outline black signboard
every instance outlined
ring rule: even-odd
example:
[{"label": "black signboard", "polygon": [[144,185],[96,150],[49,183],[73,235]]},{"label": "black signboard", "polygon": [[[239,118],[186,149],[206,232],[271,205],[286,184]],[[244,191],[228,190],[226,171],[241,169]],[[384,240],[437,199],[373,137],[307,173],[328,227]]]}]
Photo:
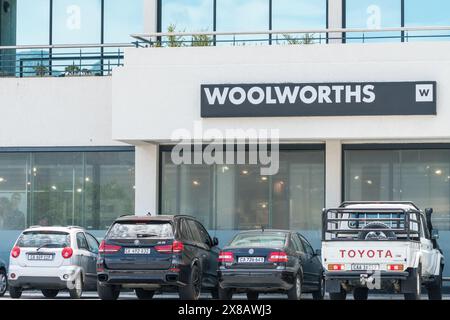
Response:
[{"label": "black signboard", "polygon": [[201,86],[201,114],[202,118],[221,117],[282,117],[305,116],[377,116],[400,115],[436,115],[436,81],[422,81],[420,82],[378,82],[356,83],[304,83],[300,84],[292,83],[264,84],[214,84]]}]

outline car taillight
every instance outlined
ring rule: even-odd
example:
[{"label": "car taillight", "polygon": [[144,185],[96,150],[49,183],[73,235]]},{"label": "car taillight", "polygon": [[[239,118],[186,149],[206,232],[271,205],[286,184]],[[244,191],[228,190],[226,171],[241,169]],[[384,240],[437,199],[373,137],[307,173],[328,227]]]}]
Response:
[{"label": "car taillight", "polygon": [[16,246],[12,249],[11,254],[11,256],[14,258],[18,258],[20,254],[21,250],[20,251],[20,247]]},{"label": "car taillight", "polygon": [[155,250],[160,253],[179,253],[183,251],[184,247],[183,243],[179,241],[176,240],[170,245],[155,246]]},{"label": "car taillight", "polygon": [[387,265],[387,270],[390,271],[403,271],[404,269],[404,265],[402,264],[391,264]]},{"label": "car taillight", "polygon": [[68,259],[72,257],[73,253],[73,249],[70,247],[65,247],[64,249],[63,247],[62,254],[61,252],[63,258],[66,259]]},{"label": "car taillight", "polygon": [[328,271],[340,271],[345,270],[345,264],[328,264]]},{"label": "car taillight", "polygon": [[286,253],[284,252],[271,252],[269,255],[268,261],[273,263],[277,263],[288,262],[288,257]]},{"label": "car taillight", "polygon": [[218,258],[218,262],[227,263],[233,262],[234,260],[234,256],[232,252],[222,252],[224,251],[220,252]]},{"label": "car taillight", "polygon": [[100,245],[99,248],[99,253],[105,254],[109,254],[116,253],[121,250],[121,246],[106,244],[104,240],[103,240]]}]

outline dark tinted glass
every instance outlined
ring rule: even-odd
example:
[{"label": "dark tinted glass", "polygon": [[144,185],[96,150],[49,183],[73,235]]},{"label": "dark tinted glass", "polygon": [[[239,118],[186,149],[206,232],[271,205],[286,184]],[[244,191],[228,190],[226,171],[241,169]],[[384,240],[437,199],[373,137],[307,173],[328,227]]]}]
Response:
[{"label": "dark tinted glass", "polygon": [[77,243],[78,249],[82,249],[89,250],[89,247],[86,239],[83,233],[79,232],[76,237],[77,239]]},{"label": "dark tinted glass", "polygon": [[126,239],[149,238],[173,238],[173,229],[171,224],[167,222],[118,222],[113,225],[107,236],[110,239]]}]

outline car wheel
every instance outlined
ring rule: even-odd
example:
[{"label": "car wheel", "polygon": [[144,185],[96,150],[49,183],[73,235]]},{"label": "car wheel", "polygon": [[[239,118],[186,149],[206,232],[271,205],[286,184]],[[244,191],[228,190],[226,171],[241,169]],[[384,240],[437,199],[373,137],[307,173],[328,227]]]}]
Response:
[{"label": "car wheel", "polygon": [[413,293],[406,293],[404,294],[405,300],[420,300],[421,298],[421,289],[422,285],[421,270],[421,266],[420,264],[416,270],[415,270],[413,276],[412,274],[415,284],[415,292]]},{"label": "car wheel", "polygon": [[347,293],[342,287],[340,292],[329,293],[330,299],[331,300],[346,300]]},{"label": "car wheel", "polygon": [[120,294],[120,286],[109,285],[100,283],[98,283],[97,286],[97,291],[100,299],[103,300],[117,300]]},{"label": "car wheel", "polygon": [[191,272],[187,284],[179,289],[179,295],[182,300],[198,300],[200,296],[202,284],[201,272],[200,268],[196,265],[192,265]]},{"label": "car wheel", "polygon": [[82,276],[80,273],[72,285],[73,285],[73,288],[69,288],[69,294],[71,299],[80,299],[82,295],[83,289],[83,285]]},{"label": "car wheel", "polygon": [[249,292],[245,295],[247,295],[247,299],[250,300],[258,300],[259,296],[259,293],[257,292]]},{"label": "car wheel", "polygon": [[219,287],[218,293],[219,295],[219,300],[232,300],[233,294],[233,290],[231,289],[224,289]]},{"label": "car wheel", "polygon": [[302,284],[301,275],[299,274],[297,274],[294,281],[294,284],[291,289],[289,289],[287,293],[288,295],[288,299],[291,300],[299,300],[301,299],[302,289]]},{"label": "car wheel", "polygon": [[323,300],[325,296],[325,279],[322,275],[319,281],[319,286],[318,290],[312,293],[314,301],[315,300]]},{"label": "car wheel", "polygon": [[354,288],[353,292],[353,296],[355,300],[366,300],[368,299],[368,295],[369,289],[365,287],[356,287],[358,288]]},{"label": "car wheel", "polygon": [[441,266],[439,276],[436,277],[434,282],[427,287],[428,295],[429,300],[442,300],[442,282],[443,266]]},{"label": "car wheel", "polygon": [[153,291],[146,290],[142,289],[135,289],[136,296],[137,296],[139,300],[151,300],[153,297],[155,292]]},{"label": "car wheel", "polygon": [[9,294],[11,298],[15,299],[19,299],[21,297],[22,293],[22,288],[18,287],[14,287],[10,286],[9,289]]},{"label": "car wheel", "polygon": [[7,280],[7,275],[5,270],[0,270],[0,297],[4,296],[7,290],[8,285]]},{"label": "car wheel", "polygon": [[41,290],[41,291],[44,296],[44,297],[49,298],[54,298],[58,295],[59,291],[59,290],[48,289],[45,289]]}]

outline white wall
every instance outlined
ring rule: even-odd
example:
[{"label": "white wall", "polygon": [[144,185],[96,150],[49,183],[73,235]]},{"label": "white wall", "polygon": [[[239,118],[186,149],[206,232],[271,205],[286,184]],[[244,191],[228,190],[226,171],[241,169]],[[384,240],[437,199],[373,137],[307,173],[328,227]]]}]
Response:
[{"label": "white wall", "polygon": [[[310,45],[306,46],[260,46],[129,49],[126,53],[126,66],[117,70],[113,76],[113,138],[121,140],[142,140],[167,142],[173,131],[179,128],[191,129],[194,121],[201,121],[204,127],[221,129],[232,128],[280,128],[283,141],[299,141],[336,139],[341,140],[399,139],[424,140],[448,140],[450,136],[448,121],[450,117],[450,69],[450,43],[425,42],[419,43]],[[221,83],[317,82],[366,81],[407,81],[434,80],[438,81],[438,116],[336,117],[245,118],[200,119],[200,84]]]},{"label": "white wall", "polygon": [[102,146],[121,145],[121,143],[113,141],[111,137],[111,77],[68,77],[64,78],[0,78],[0,147],[66,146]]}]

